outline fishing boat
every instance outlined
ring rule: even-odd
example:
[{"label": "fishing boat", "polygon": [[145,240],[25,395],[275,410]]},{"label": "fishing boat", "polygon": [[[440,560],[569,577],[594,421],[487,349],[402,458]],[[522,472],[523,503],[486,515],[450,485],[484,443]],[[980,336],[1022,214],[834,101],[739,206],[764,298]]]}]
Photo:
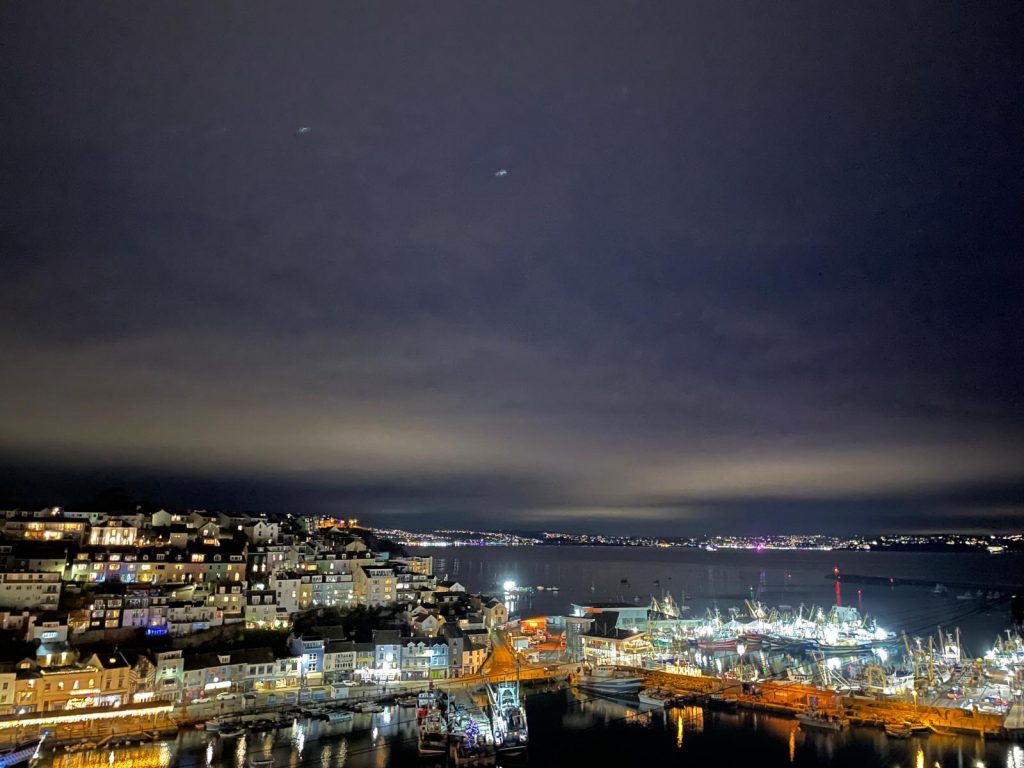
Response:
[{"label": "fishing boat", "polygon": [[730,632],[725,631],[721,631],[706,637],[698,638],[696,644],[698,649],[705,651],[735,651],[737,646],[738,639],[736,635]]},{"label": "fishing boat", "polygon": [[508,754],[523,752],[528,747],[528,730],[526,712],[521,702],[517,663],[517,679],[515,683],[509,682],[499,683],[495,686],[487,685],[488,696],[490,700],[492,716],[492,731],[496,749],[499,753]]},{"label": "fishing boat", "polygon": [[471,697],[464,696],[461,701],[453,701],[447,709],[449,742],[449,763],[457,768],[464,766],[487,766],[496,764],[496,746],[490,720]]},{"label": "fishing boat", "polygon": [[221,739],[228,740],[236,738],[245,733],[245,728],[238,724],[234,723],[225,723],[222,724],[218,733]]},{"label": "fishing boat", "polygon": [[813,640],[807,642],[805,648],[809,651],[817,651],[826,655],[852,655],[869,653],[877,645],[872,642],[859,641],[851,639],[837,639],[832,642]]},{"label": "fishing boat", "polygon": [[839,731],[843,730],[849,726],[850,721],[845,717],[837,713],[820,710],[809,709],[806,712],[797,714],[796,718],[801,725],[808,728],[813,728],[822,730]]},{"label": "fishing boat", "polygon": [[970,600],[974,599],[974,595],[968,591],[966,591],[957,595],[956,598],[959,601],[963,601]]},{"label": "fishing boat", "polygon": [[350,712],[342,710],[332,710],[327,713],[326,718],[328,722],[344,722],[351,721],[354,715]]},{"label": "fishing boat", "polygon": [[575,681],[577,686],[581,689],[604,694],[625,694],[638,693],[644,682],[643,678],[632,676],[627,673],[611,667],[598,666],[590,670],[584,670],[583,674],[579,675]]},{"label": "fishing boat", "polygon": [[661,708],[667,707],[674,700],[674,696],[671,692],[655,688],[644,688],[638,694],[638,698],[641,704]]},{"label": "fishing boat", "polygon": [[425,714],[418,724],[418,749],[420,756],[434,756],[446,754],[448,747],[448,729],[442,711],[434,707]]}]

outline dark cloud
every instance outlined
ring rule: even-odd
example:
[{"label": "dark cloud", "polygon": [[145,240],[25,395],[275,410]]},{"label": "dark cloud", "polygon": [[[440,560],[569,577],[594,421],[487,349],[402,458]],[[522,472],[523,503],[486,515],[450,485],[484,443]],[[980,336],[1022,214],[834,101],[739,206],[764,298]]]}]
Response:
[{"label": "dark cloud", "polygon": [[174,14],[130,4],[97,7],[15,3],[0,8],[0,68],[9,73],[0,102],[0,250],[4,255],[0,450],[36,499],[68,477],[118,473],[196,505],[359,510],[426,524],[446,521],[678,529],[803,526],[818,503],[835,512],[834,525],[1019,525],[1024,376],[1023,241],[1024,10],[1010,2],[978,8],[659,5],[474,6],[450,13],[421,6],[199,5]]}]

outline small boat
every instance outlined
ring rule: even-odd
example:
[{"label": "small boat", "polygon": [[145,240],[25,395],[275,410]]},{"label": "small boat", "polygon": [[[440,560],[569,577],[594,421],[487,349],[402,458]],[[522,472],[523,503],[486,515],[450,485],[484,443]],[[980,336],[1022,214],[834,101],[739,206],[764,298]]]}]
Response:
[{"label": "small boat", "polygon": [[384,712],[384,707],[374,702],[363,702],[355,705],[355,709],[360,713],[365,714],[381,713]]},{"label": "small boat", "polygon": [[935,587],[930,591],[934,594],[939,595],[943,595],[948,592],[947,588],[943,585],[939,583],[936,583]]},{"label": "small boat", "polygon": [[964,601],[974,599],[974,595],[969,591],[966,591],[956,596],[956,600]]},{"label": "small boat", "polygon": [[399,707],[408,708],[416,708],[419,704],[418,698],[414,696],[405,696],[397,699],[396,702]]},{"label": "small boat", "polygon": [[207,732],[218,732],[224,724],[224,721],[217,719],[212,719],[207,721],[203,724],[204,728]]},{"label": "small boat", "polygon": [[661,708],[668,707],[674,699],[674,695],[670,692],[654,688],[644,688],[638,694],[638,698],[641,704]]},{"label": "small boat", "polygon": [[722,693],[713,693],[708,696],[706,701],[709,708],[734,713],[738,711],[738,700],[734,698],[726,698]]},{"label": "small boat", "polygon": [[908,723],[886,723],[884,727],[885,732],[890,738],[905,739],[910,738],[914,732]]},{"label": "small boat", "polygon": [[354,715],[350,712],[342,710],[334,710],[327,712],[326,717],[328,722],[342,722],[351,721]]},{"label": "small boat", "polygon": [[250,768],[273,768],[274,762],[274,757],[263,754],[265,755],[262,755],[250,757],[249,762]]},{"label": "small boat", "polygon": [[245,733],[245,728],[238,724],[232,723],[225,723],[221,725],[218,735],[223,739],[231,739],[236,738]]},{"label": "small boat", "polygon": [[576,685],[581,689],[603,694],[637,693],[644,683],[644,679],[640,677],[635,677],[614,668],[598,666],[592,670],[586,671],[576,679]]},{"label": "small boat", "polygon": [[810,709],[804,713],[800,713],[795,717],[801,725],[805,727],[824,730],[837,731],[843,730],[849,726],[849,720],[845,717],[836,713]]}]

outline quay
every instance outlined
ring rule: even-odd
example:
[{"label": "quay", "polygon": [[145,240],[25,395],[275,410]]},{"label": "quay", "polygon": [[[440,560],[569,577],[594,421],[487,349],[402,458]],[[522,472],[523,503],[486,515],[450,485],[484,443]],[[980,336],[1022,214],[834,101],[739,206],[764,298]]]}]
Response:
[{"label": "quay", "polygon": [[[853,725],[871,727],[910,725],[916,730],[952,735],[958,734],[997,738],[1019,738],[1024,735],[1024,707],[1015,703],[1006,716],[848,694],[801,683],[785,681],[743,682],[725,677],[699,676],[621,665],[617,668],[630,675],[643,678],[647,686],[671,692],[681,703],[728,709],[746,709],[791,718],[810,712],[832,712],[842,715]],[[179,730],[193,727],[210,719],[232,719],[241,722],[263,714],[272,714],[281,708],[268,707],[223,708],[207,713],[164,705],[136,705],[115,710],[59,712],[26,717],[0,717],[0,745],[12,743],[50,731],[49,743],[58,746],[82,742],[99,747],[173,737]],[[487,682],[496,683],[515,678],[504,671],[441,682],[433,687],[446,692],[465,716],[489,731],[490,721],[478,701]],[[523,667],[520,672],[523,684],[569,686],[578,664],[563,664]],[[319,701],[318,705],[339,708],[360,702],[387,699],[422,688],[422,683],[396,687],[384,695],[380,688],[353,691],[351,698]],[[493,754],[460,757],[459,765],[493,764]]]},{"label": "quay", "polygon": [[679,674],[633,667],[622,667],[629,674],[643,677],[649,686],[669,691],[681,699],[711,705],[726,703],[732,706],[792,717],[812,711],[823,711],[843,714],[852,724],[881,727],[906,723],[937,733],[975,735],[997,738],[1014,736],[1020,732],[1021,707],[1017,704],[1006,717],[950,707],[940,707],[861,696],[845,695],[839,692],[799,683],[777,681],[743,682],[722,678]]}]

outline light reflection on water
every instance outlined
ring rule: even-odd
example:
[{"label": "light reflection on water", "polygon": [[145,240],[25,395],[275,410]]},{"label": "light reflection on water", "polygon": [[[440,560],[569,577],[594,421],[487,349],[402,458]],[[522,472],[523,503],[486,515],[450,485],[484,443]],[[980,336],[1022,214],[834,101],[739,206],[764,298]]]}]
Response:
[{"label": "light reflection on water", "polygon": [[[706,765],[723,764],[723,756],[758,755],[757,764],[771,768],[800,764],[827,765],[834,760],[869,768],[898,766],[920,768],[975,768],[979,762],[990,768],[1024,768],[1024,752],[1019,744],[935,735],[892,741],[879,729],[854,729],[838,734],[801,730],[795,721],[752,712],[723,713],[690,706],[665,710],[642,708],[636,700],[609,699],[559,690],[531,695],[526,701],[532,737],[526,764],[605,764],[617,755],[616,764],[657,764],[683,761]],[[275,765],[297,768],[385,768],[389,765],[417,764],[414,717],[393,709],[390,718],[361,716],[353,723],[297,722],[293,727],[253,734],[228,742],[211,733],[183,731],[176,740],[122,748],[63,753],[42,760],[35,768],[206,768],[248,768],[250,758],[259,755],[274,756]]]}]

